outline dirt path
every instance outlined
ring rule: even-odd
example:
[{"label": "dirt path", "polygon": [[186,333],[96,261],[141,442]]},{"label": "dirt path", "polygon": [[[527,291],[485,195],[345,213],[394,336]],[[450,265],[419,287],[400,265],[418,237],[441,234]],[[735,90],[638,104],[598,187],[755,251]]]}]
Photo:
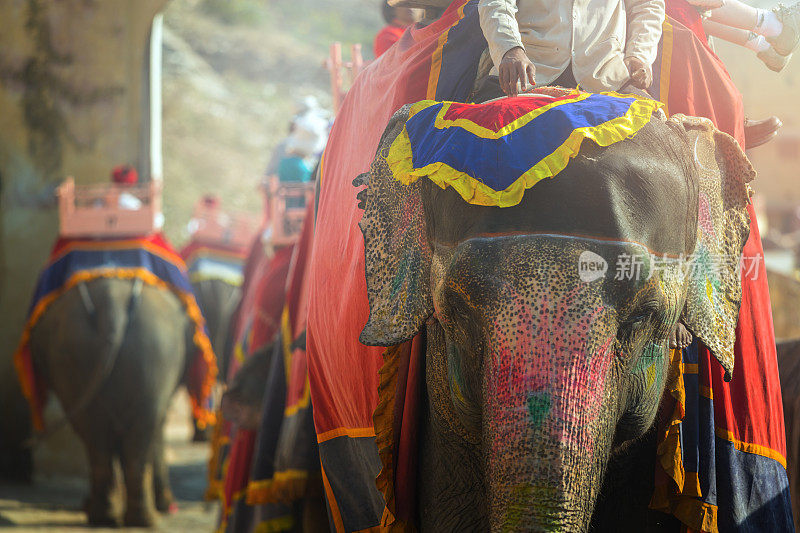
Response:
[{"label": "dirt path", "polygon": [[[203,496],[206,485],[206,467],[210,451],[208,444],[198,444],[190,442],[191,428],[188,422],[188,411],[185,397],[177,395],[168,417],[167,437],[167,458],[170,468],[170,481],[178,506],[178,513],[164,516],[155,531],[204,533],[213,531],[216,523],[218,505],[204,501]],[[127,531],[149,531],[138,529],[100,529],[87,527],[81,507],[88,490],[87,480],[70,478],[54,479],[38,479],[33,485],[13,485],[0,483],[0,528],[23,532],[31,531],[64,532],[72,533],[85,531],[93,533]]]}]

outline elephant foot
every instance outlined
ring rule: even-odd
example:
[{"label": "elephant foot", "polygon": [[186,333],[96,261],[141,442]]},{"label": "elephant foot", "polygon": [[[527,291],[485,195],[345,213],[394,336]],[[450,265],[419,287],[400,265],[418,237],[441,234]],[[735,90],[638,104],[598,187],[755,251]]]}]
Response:
[{"label": "elephant foot", "polygon": [[119,527],[121,525],[119,519],[109,512],[103,513],[93,512],[87,511],[87,518],[88,524],[92,527],[115,528]]},{"label": "elephant foot", "polygon": [[138,509],[128,509],[125,514],[124,521],[124,525],[127,527],[138,527],[147,528],[154,527],[158,521],[158,517],[156,513],[150,510]]},{"label": "elephant foot", "polygon": [[113,512],[110,502],[102,503],[93,503],[88,497],[84,504],[84,509],[86,513],[88,524],[92,527],[100,527],[115,528],[121,525],[118,517]]},{"label": "elephant foot", "polygon": [[166,489],[158,492],[155,498],[155,505],[157,510],[162,513],[173,514],[176,512],[177,508],[176,504],[174,502],[174,498],[170,490]]}]

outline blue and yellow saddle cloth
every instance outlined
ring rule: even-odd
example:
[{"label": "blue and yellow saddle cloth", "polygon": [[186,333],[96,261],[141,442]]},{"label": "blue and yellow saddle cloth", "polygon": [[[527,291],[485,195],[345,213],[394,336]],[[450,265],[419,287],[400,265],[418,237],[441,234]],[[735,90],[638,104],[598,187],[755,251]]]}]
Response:
[{"label": "blue and yellow saddle cloth", "polygon": [[546,93],[502,99],[482,104],[469,104],[425,100],[412,105],[405,127],[392,144],[386,159],[396,180],[409,185],[424,175],[443,189],[451,185],[469,204],[508,207],[519,203],[525,191],[543,179],[553,177],[566,167],[570,159],[578,154],[584,139],[590,139],[600,146],[607,146],[635,135],[662,105],[657,101],[612,93],[592,93],[546,89]]},{"label": "blue and yellow saddle cloth", "polygon": [[47,394],[46,384],[36,374],[31,356],[29,343],[32,330],[52,303],[66,292],[79,284],[102,278],[138,279],[145,283],[171,292],[179,299],[194,326],[193,339],[196,349],[187,373],[187,386],[191,399],[193,415],[200,426],[214,422],[214,417],[208,408],[211,391],[217,372],[216,360],[206,330],[205,322],[195,298],[183,261],[163,235],[156,233],[147,236],[115,239],[79,239],[59,238],[52,249],[50,257],[39,277],[30,305],[27,319],[14,360],[22,390],[30,405],[32,419],[36,429],[43,430],[42,412]]}]

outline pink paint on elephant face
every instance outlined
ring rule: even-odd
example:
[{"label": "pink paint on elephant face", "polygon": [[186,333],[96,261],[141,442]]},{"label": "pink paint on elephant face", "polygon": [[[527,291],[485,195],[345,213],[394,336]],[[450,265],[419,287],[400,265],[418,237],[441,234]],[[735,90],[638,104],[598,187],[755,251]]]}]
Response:
[{"label": "pink paint on elephant face", "polygon": [[587,308],[587,303],[595,300],[594,294],[586,294],[588,285],[582,284],[561,295],[554,295],[554,291],[543,291],[535,303],[512,289],[507,292],[506,311],[493,321],[493,336],[486,387],[489,406],[487,427],[493,435],[487,435],[493,444],[492,456],[513,445],[531,452],[541,444],[531,443],[532,439],[570,448],[573,452],[579,450],[591,452],[594,446],[594,423],[599,416],[605,395],[605,382],[613,360],[613,329],[604,327],[614,316],[601,302]]}]

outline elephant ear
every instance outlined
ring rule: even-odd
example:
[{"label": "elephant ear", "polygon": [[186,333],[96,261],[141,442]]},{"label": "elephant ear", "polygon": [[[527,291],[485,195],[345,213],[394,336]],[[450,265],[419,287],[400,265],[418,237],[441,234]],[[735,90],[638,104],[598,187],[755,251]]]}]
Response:
[{"label": "elephant ear", "polygon": [[430,273],[432,253],[427,237],[426,221],[420,189],[420,180],[407,186],[395,180],[386,160],[390,147],[408,120],[410,106],[404,106],[392,118],[382,136],[378,150],[368,172],[357,177],[353,185],[368,185],[357,195],[364,212],[360,225],[364,237],[366,282],[370,311],[368,320],[360,336],[360,341],[365,345],[392,346],[412,339],[433,311],[430,284]]},{"label": "elephant ear", "polygon": [[743,248],[749,236],[750,220],[748,209],[751,193],[748,183],[755,177],[755,171],[739,145],[732,137],[716,129],[709,120],[678,115],[671,119],[682,127],[688,135],[690,152],[694,157],[698,173],[699,187],[699,209],[696,247],[687,264],[688,289],[683,319],[688,328],[707,345],[725,370],[725,379],[730,380],[733,371],[735,334],[742,294],[741,273],[741,260]]}]

